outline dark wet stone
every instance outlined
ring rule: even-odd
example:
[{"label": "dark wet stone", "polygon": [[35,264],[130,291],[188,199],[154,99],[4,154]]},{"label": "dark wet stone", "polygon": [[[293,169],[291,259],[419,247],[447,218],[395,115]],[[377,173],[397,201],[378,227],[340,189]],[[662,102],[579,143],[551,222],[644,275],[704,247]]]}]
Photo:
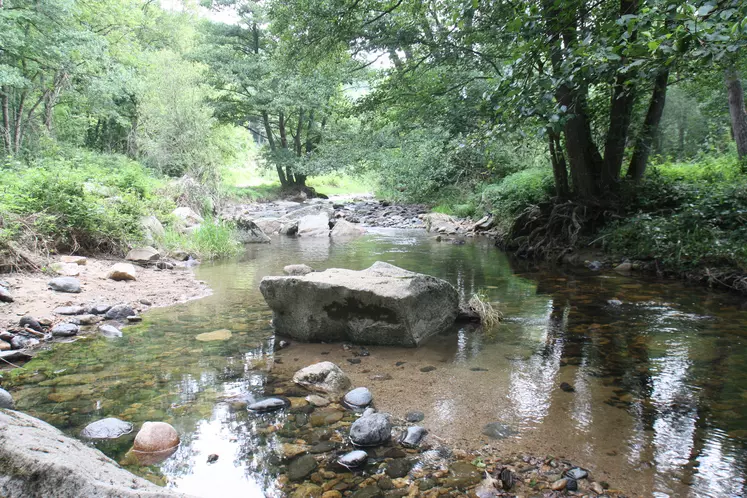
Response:
[{"label": "dark wet stone", "polygon": [[52,279],[48,282],[48,286],[51,290],[59,292],[70,293],[81,293],[81,288],[79,280],[73,277],[58,277]]},{"label": "dark wet stone", "polygon": [[210,454],[207,459],[207,463],[210,464],[214,463],[215,462],[219,459],[219,455],[215,454]]},{"label": "dark wet stone", "polygon": [[436,481],[432,478],[426,478],[422,480],[421,480],[418,485],[421,491],[425,491],[431,489],[437,485]]},{"label": "dark wet stone", "polygon": [[105,318],[108,320],[119,320],[123,321],[127,319],[127,317],[135,315],[135,311],[128,305],[124,304],[120,304],[111,307],[105,314]]},{"label": "dark wet stone", "polygon": [[565,476],[566,476],[574,480],[584,479],[584,478],[588,477],[588,473],[586,470],[576,467],[565,472]]},{"label": "dark wet stone", "polygon": [[377,483],[377,486],[381,489],[386,491],[391,490],[393,490],[395,487],[390,477],[385,475],[386,476],[381,477]]},{"label": "dark wet stone", "polygon": [[336,450],[338,445],[336,443],[329,441],[323,441],[316,444],[309,449],[309,453],[314,454],[318,454],[325,453]]},{"label": "dark wet stone", "polygon": [[79,315],[84,313],[85,309],[81,306],[65,306],[63,307],[59,307],[53,310],[54,314],[65,315]]},{"label": "dark wet stone", "polygon": [[500,422],[493,422],[485,425],[482,431],[483,434],[492,438],[497,439],[504,439],[512,436],[517,434],[518,432],[514,429],[507,425]]},{"label": "dark wet stone", "polygon": [[360,450],[355,450],[345,454],[338,459],[338,463],[343,466],[350,469],[357,468],[365,464],[368,458],[368,454],[364,451]]},{"label": "dark wet stone", "polygon": [[58,337],[70,337],[78,334],[79,326],[71,323],[61,323],[54,326],[51,331],[52,335]]},{"label": "dark wet stone", "polygon": [[116,418],[104,418],[106,419],[99,420],[88,425],[81,431],[81,437],[88,439],[115,439],[124,435],[132,432],[133,426],[131,423],[120,420]]},{"label": "dark wet stone", "polygon": [[420,370],[422,372],[430,372],[436,370],[436,367],[432,366],[424,366],[426,367],[421,367]]},{"label": "dark wet stone", "polygon": [[510,490],[514,486],[515,482],[514,476],[512,472],[508,469],[504,467],[499,474],[499,478],[505,490]]},{"label": "dark wet stone", "polygon": [[568,479],[566,483],[566,490],[571,491],[577,491],[578,489],[578,484],[577,480],[573,479]]},{"label": "dark wet stone", "polygon": [[34,317],[30,316],[23,316],[18,323],[22,327],[28,327],[36,331],[42,331],[43,329],[41,324]]},{"label": "dark wet stone", "polygon": [[425,428],[418,426],[407,427],[407,431],[402,439],[401,444],[407,447],[416,447],[420,442],[423,437],[427,434],[427,430]]},{"label": "dark wet stone", "polygon": [[7,391],[1,388],[0,389],[0,408],[5,409],[14,409],[14,401],[11,394]]},{"label": "dark wet stone", "polygon": [[609,304],[613,306],[620,306],[624,303],[621,300],[617,299],[611,299],[607,301],[608,303]]},{"label": "dark wet stone", "polygon": [[391,424],[387,415],[379,413],[375,413],[360,418],[352,424],[350,431],[350,437],[353,444],[360,446],[374,446],[382,444],[391,438]]},{"label": "dark wet stone", "polygon": [[129,316],[126,318],[128,322],[133,323],[141,322],[143,320],[141,316],[137,315],[131,315],[133,316]]},{"label": "dark wet stone", "polygon": [[14,302],[14,298],[13,297],[6,287],[2,286],[0,286],[0,302],[6,302],[10,303]]},{"label": "dark wet stone", "polygon": [[449,468],[449,474],[442,482],[444,486],[464,489],[477,484],[482,480],[481,471],[471,464],[467,462],[454,462]]},{"label": "dark wet stone", "polygon": [[289,405],[288,401],[282,398],[268,398],[251,404],[248,406],[248,410],[260,413],[270,412],[285,408]]},{"label": "dark wet stone", "polygon": [[469,369],[472,371],[479,372],[483,372],[488,371],[488,369],[480,367],[473,367]]},{"label": "dark wet stone", "polygon": [[354,356],[366,357],[370,356],[370,352],[364,347],[361,347],[359,351],[355,351],[353,352]]},{"label": "dark wet stone", "polygon": [[575,388],[568,383],[566,382],[564,382],[560,384],[559,388],[565,392],[575,392]]},{"label": "dark wet stone", "polygon": [[411,411],[406,414],[405,418],[408,422],[412,423],[416,423],[421,421],[424,420],[425,416],[423,412],[417,411]]},{"label": "dark wet stone", "polygon": [[292,481],[301,481],[310,475],[318,466],[317,462],[313,456],[309,455],[304,455],[290,462],[287,472],[288,478]]},{"label": "dark wet stone", "polygon": [[[11,346],[14,350],[23,349],[34,345],[38,343],[36,340],[22,335],[15,335],[10,342]],[[9,358],[4,358],[9,360]]]},{"label": "dark wet stone", "polygon": [[361,363],[361,359],[359,358],[348,358],[345,360],[351,364],[359,364]]},{"label": "dark wet stone", "polygon": [[603,265],[601,262],[597,261],[593,261],[587,264],[587,268],[588,268],[593,271],[597,271],[602,269]]},{"label": "dark wet stone", "polygon": [[374,485],[370,485],[359,489],[352,494],[350,498],[378,498],[384,496],[380,488]]},{"label": "dark wet stone", "polygon": [[410,471],[412,467],[412,463],[405,458],[400,458],[391,461],[385,470],[385,474],[393,479],[405,477]]},{"label": "dark wet stone", "polygon": [[305,425],[309,422],[309,417],[308,413],[297,413],[295,416],[294,420],[297,427],[301,427]]},{"label": "dark wet stone", "polygon": [[100,315],[106,314],[110,310],[112,306],[110,304],[102,303],[97,303],[88,307],[87,311],[91,314]]},{"label": "dark wet stone", "polygon": [[345,404],[351,407],[356,408],[362,408],[366,407],[372,403],[373,397],[371,393],[367,388],[363,387],[359,387],[354,389],[350,391],[345,395],[343,400]]},{"label": "dark wet stone", "polygon": [[395,366],[399,367],[407,363],[408,362],[401,361],[399,361],[395,363]]}]

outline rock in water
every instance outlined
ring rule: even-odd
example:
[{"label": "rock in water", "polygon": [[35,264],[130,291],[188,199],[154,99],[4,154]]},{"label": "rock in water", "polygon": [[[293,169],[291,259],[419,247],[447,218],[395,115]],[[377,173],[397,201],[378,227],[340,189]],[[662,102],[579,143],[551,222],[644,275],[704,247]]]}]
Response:
[{"label": "rock in water", "polygon": [[231,331],[227,329],[221,329],[211,332],[203,333],[196,336],[195,339],[202,342],[220,341],[224,341],[230,339],[232,335]]},{"label": "rock in water", "polygon": [[141,265],[151,263],[156,261],[160,259],[160,255],[159,251],[152,247],[146,246],[147,247],[133,249],[128,252],[125,259]]},{"label": "rock in water", "polygon": [[517,434],[517,431],[509,426],[500,422],[495,422],[487,424],[483,427],[482,433],[494,439],[505,439],[512,436]]},{"label": "rock in water", "polygon": [[104,337],[111,338],[119,338],[123,337],[122,332],[117,328],[111,325],[105,325],[107,324],[98,326],[99,331]]},{"label": "rock in water", "polygon": [[0,388],[0,409],[15,409],[14,402],[12,396],[9,392],[4,389]]},{"label": "rock in water", "polygon": [[327,214],[322,213],[322,214],[304,216],[298,220],[298,228],[297,235],[303,237],[328,237],[330,233],[329,222],[329,218]]},{"label": "rock in water", "polygon": [[405,417],[407,422],[416,423],[421,421],[424,420],[425,416],[423,412],[419,411],[412,411],[407,413]]},{"label": "rock in water", "polygon": [[134,441],[133,450],[146,453],[155,453],[175,449],[179,445],[180,441],[177,431],[169,424],[162,422],[145,422],[137,434]]},{"label": "rock in water", "polygon": [[137,280],[137,273],[135,268],[132,264],[126,263],[117,263],[111,267],[107,275],[107,278],[117,281],[126,281]]},{"label": "rock in water", "polygon": [[370,391],[364,387],[359,387],[348,392],[343,399],[344,403],[348,406],[355,409],[363,409],[372,403],[373,397]]},{"label": "rock in water", "polygon": [[294,264],[292,265],[288,265],[283,268],[284,274],[292,276],[301,276],[306,275],[313,272],[313,270],[310,266],[303,264]]},{"label": "rock in water", "polygon": [[48,286],[51,290],[59,292],[70,293],[81,293],[81,288],[79,280],[73,277],[58,277],[53,279],[48,282]]},{"label": "rock in water", "polygon": [[360,418],[352,424],[350,431],[350,438],[353,443],[358,446],[374,446],[382,444],[388,441],[391,437],[391,423],[387,414],[375,413]]},{"label": "rock in water", "polygon": [[52,335],[58,337],[70,337],[78,334],[79,326],[71,323],[61,323],[54,326],[51,331]]},{"label": "rock in water", "polygon": [[127,317],[135,315],[134,311],[129,305],[123,304],[119,304],[111,307],[104,315],[105,319],[110,320],[126,320]]},{"label": "rock in water", "polygon": [[253,243],[270,243],[271,241],[270,237],[266,235],[260,227],[251,220],[243,219],[244,218],[236,220],[237,236],[239,241],[244,244]]},{"label": "rock in water", "polygon": [[316,469],[318,465],[315,458],[310,455],[304,455],[292,461],[288,467],[287,476],[292,481],[299,481],[304,479],[312,473]]},{"label": "rock in water", "polygon": [[54,314],[67,315],[80,315],[84,313],[85,309],[81,306],[65,306],[63,307],[59,307],[53,310]]},{"label": "rock in water", "polygon": [[311,390],[324,393],[341,393],[350,388],[351,384],[350,380],[344,372],[336,365],[330,362],[321,362],[304,368],[296,372],[293,377],[293,382]]},{"label": "rock in water", "polygon": [[378,262],[364,271],[331,269],[302,276],[276,277],[264,277],[259,288],[274,314],[273,323],[278,333],[292,337],[298,340],[316,342],[349,341],[361,344],[416,346],[428,338],[446,330],[453,325],[458,312],[459,300],[456,290],[447,282],[430,276],[414,273],[386,263]]},{"label": "rock in water", "polygon": [[410,447],[417,447],[423,437],[427,434],[427,430],[425,428],[418,426],[414,426],[412,427],[408,427],[406,432],[401,442],[403,446]]},{"label": "rock in water", "polygon": [[288,407],[290,403],[286,400],[282,398],[272,397],[250,404],[247,408],[252,411],[260,413],[263,413],[275,411]]},{"label": "rock in water", "polygon": [[133,429],[133,425],[131,423],[120,420],[116,418],[104,418],[106,419],[99,420],[88,425],[81,431],[81,437],[88,439],[115,439],[123,435],[131,433]]},{"label": "rock in water", "polygon": [[355,450],[345,454],[338,459],[338,463],[343,466],[347,468],[352,469],[357,468],[365,464],[368,458],[368,454],[364,451],[360,450]]},{"label": "rock in water", "polygon": [[[20,412],[0,412],[0,460],[4,461],[0,475],[0,488],[4,497],[11,498],[41,497],[50,498],[88,497],[151,498],[186,497],[182,494],[160,487],[125,470],[99,451],[72,438],[46,423]],[[44,451],[32,451],[31,448],[40,448]]]},{"label": "rock in water", "polygon": [[330,233],[330,237],[337,238],[356,237],[361,235],[365,232],[364,229],[359,226],[349,222],[343,219],[339,219]]}]

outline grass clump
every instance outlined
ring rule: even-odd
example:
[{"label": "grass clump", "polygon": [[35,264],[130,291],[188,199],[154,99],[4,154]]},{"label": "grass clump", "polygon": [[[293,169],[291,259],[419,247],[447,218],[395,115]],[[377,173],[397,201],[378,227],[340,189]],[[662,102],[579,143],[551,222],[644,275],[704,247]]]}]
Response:
[{"label": "grass clump", "polygon": [[498,325],[502,319],[502,313],[494,308],[490,302],[489,302],[486,294],[482,292],[478,292],[473,294],[467,304],[468,304],[469,308],[476,312],[480,318],[480,322],[485,329],[491,329]]},{"label": "grass clump", "polygon": [[240,252],[241,244],[238,240],[235,226],[231,223],[207,218],[198,228],[191,232],[184,233],[177,227],[172,225],[167,228],[161,244],[166,251],[184,250],[202,259],[214,259],[234,256]]}]

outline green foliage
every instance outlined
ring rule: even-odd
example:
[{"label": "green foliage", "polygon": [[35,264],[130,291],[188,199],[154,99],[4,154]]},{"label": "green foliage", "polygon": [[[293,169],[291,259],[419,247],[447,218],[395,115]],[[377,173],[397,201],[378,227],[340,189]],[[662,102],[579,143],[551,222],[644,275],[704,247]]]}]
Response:
[{"label": "green foliage", "polygon": [[631,197],[630,216],[605,229],[602,240],[607,251],[637,259],[655,259],[671,269],[692,269],[701,266],[733,266],[747,271],[747,179],[741,173],[736,159],[730,156],[694,164],[664,164],[657,168],[655,173],[644,180],[636,190],[637,194]]},{"label": "green foliage", "polygon": [[241,246],[236,236],[236,228],[230,223],[206,218],[198,229],[185,235],[175,227],[169,227],[162,241],[162,245],[167,251],[184,250],[203,259],[212,259],[233,256],[239,253]]},{"label": "green foliage", "polygon": [[499,182],[485,187],[482,193],[481,206],[485,211],[492,212],[502,224],[509,222],[521,211],[528,206],[542,202],[553,195],[553,178],[552,173],[548,168],[544,169],[528,169],[507,176]]},{"label": "green foliage", "polygon": [[14,162],[4,165],[0,174],[0,215],[18,220],[30,231],[49,242],[50,248],[60,251],[97,251],[120,252],[130,243],[138,240],[142,237],[139,220],[142,215],[154,213],[163,214],[173,208],[173,204],[153,194],[153,190],[160,184],[144,167],[121,156],[100,154],[72,149],[58,151],[55,157],[41,157],[29,167]]}]

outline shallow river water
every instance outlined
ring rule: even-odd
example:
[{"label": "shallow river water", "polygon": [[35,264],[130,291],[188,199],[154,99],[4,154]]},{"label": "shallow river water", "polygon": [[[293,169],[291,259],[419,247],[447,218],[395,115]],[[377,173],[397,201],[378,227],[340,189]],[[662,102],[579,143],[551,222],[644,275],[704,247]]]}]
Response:
[{"label": "shallow river water", "polygon": [[[42,352],[22,370],[4,373],[3,385],[13,393],[19,408],[75,435],[88,423],[111,415],[138,424],[151,419],[171,422],[183,437],[179,451],[160,465],[132,470],[192,495],[225,497],[278,496],[276,477],[283,469],[277,457],[281,440],[265,431],[267,424],[234,407],[232,398],[262,398],[271,379],[285,378],[309,363],[328,360],[339,364],[357,385],[371,388],[377,408],[400,417],[412,409],[425,412],[424,426],[449,446],[505,454],[520,452],[567,459],[590,469],[595,478],[640,496],[744,496],[747,462],[747,312],[738,297],[674,283],[660,283],[613,275],[516,265],[484,240],[460,245],[436,242],[421,231],[379,230],[346,244],[312,239],[274,239],[272,245],[250,246],[238,261],[201,265],[196,273],[214,289],[212,297],[146,313],[144,323],[126,329],[123,339],[86,338]],[[368,347],[370,354],[351,364],[358,350],[338,344],[293,344],[275,354],[270,312],[257,289],[262,276],[281,274],[284,264],[306,263],[318,270],[334,266],[362,270],[378,260],[444,278],[467,297],[480,290],[504,313],[504,322],[492,332],[466,326],[436,337],[419,349]],[[119,462],[131,445],[132,437],[97,446]],[[221,342],[198,342],[194,336],[219,329],[231,330],[232,338]],[[484,425],[499,421],[505,437],[494,439],[482,433]],[[562,381],[573,385],[575,393],[559,389]],[[218,462],[207,464],[208,454],[219,454]]]}]

